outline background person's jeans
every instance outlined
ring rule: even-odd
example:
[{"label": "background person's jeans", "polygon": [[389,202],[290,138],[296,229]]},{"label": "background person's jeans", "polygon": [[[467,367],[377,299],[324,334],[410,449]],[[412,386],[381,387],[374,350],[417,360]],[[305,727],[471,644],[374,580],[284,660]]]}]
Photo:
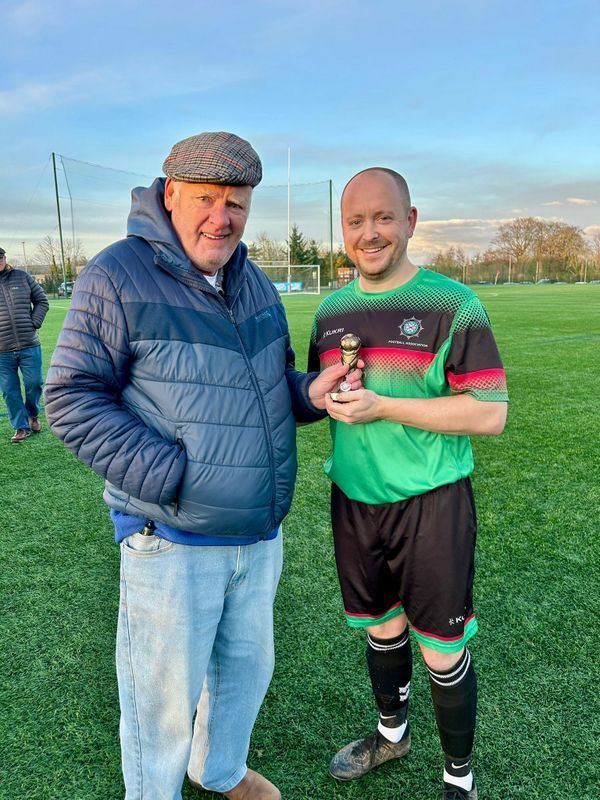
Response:
[{"label": "background person's jeans", "polygon": [[[40,402],[43,381],[42,372],[42,359],[41,346],[38,345],[13,352],[0,352],[0,386],[8,411],[9,420],[14,429],[30,429],[28,417],[38,417],[40,410]],[[25,403],[23,399],[19,377],[19,368],[22,374],[25,393]]]},{"label": "background person's jeans", "polygon": [[121,749],[127,800],[181,800],[181,786],[187,770],[194,781],[218,792],[228,792],[244,778],[251,731],[272,676],[274,661],[273,630],[273,603],[282,565],[282,532],[273,540],[245,546],[198,547],[175,544],[154,536],[133,535],[121,543],[121,592],[117,639],[117,668],[121,714]]}]

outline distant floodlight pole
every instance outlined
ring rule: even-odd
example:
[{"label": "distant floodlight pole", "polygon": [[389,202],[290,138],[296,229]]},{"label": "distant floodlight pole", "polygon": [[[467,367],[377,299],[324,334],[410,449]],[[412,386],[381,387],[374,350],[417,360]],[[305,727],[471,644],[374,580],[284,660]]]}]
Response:
[{"label": "distant floodlight pole", "polygon": [[290,241],[291,231],[291,148],[288,146],[288,184],[287,207],[287,263],[288,269],[287,276],[288,292],[291,292],[291,245]]},{"label": "distant floodlight pole", "polygon": [[330,281],[334,281],[334,267],[333,244],[333,202],[332,179],[329,179],[329,204],[330,226]]},{"label": "distant floodlight pole", "polygon": [[60,206],[58,186],[55,154],[56,153],[52,152],[53,171],[54,179],[58,221],[60,246],[64,289],[66,298],[67,295],[67,285],[65,265],[64,247],[63,240]]},{"label": "distant floodlight pole", "polygon": [[25,248],[25,241],[22,241],[22,245],[24,261],[25,270],[28,272],[27,259]]}]

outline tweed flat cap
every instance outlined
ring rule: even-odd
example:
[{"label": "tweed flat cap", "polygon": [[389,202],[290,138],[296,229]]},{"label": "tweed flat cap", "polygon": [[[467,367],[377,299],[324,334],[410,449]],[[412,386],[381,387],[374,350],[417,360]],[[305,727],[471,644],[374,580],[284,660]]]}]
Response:
[{"label": "tweed flat cap", "polygon": [[163,164],[163,172],[171,179],[195,183],[210,183],[224,185],[247,185],[254,187],[262,180],[262,167],[260,158],[248,142],[233,134],[226,132],[205,132],[185,139],[175,144]]},{"label": "tweed flat cap", "polygon": [[0,246],[0,256],[5,254],[6,251],[2,248]]}]

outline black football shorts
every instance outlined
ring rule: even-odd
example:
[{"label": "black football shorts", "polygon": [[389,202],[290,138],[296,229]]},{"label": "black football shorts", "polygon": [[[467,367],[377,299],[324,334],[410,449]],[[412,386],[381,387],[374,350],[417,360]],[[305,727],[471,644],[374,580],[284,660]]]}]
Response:
[{"label": "black football shorts", "polygon": [[470,478],[464,479],[397,503],[372,505],[350,499],[332,483],[331,510],[336,562],[347,621],[350,626],[361,628],[377,625],[405,612],[419,642],[439,652],[457,653],[477,631],[477,622],[473,612],[472,597],[476,532],[476,515]]}]

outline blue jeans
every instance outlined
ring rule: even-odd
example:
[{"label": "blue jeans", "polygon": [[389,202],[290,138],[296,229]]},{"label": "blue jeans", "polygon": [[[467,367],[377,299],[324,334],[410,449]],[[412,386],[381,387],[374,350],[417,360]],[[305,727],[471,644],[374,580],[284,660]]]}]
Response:
[{"label": "blue jeans", "polygon": [[121,713],[120,733],[126,800],[181,800],[181,789],[186,770],[194,781],[217,792],[228,792],[244,778],[251,732],[272,676],[274,664],[273,625],[273,603],[282,565],[282,533],[276,539],[245,546],[190,546],[136,533],[121,542],[121,589],[116,655]]},{"label": "blue jeans", "polygon": [[[17,351],[7,352],[0,352],[0,388],[7,406],[9,419],[14,429],[30,429],[29,417],[38,417],[40,410],[40,401],[43,383],[41,346],[37,345]],[[25,393],[25,402],[23,402],[19,377],[19,368],[22,374]]]}]

